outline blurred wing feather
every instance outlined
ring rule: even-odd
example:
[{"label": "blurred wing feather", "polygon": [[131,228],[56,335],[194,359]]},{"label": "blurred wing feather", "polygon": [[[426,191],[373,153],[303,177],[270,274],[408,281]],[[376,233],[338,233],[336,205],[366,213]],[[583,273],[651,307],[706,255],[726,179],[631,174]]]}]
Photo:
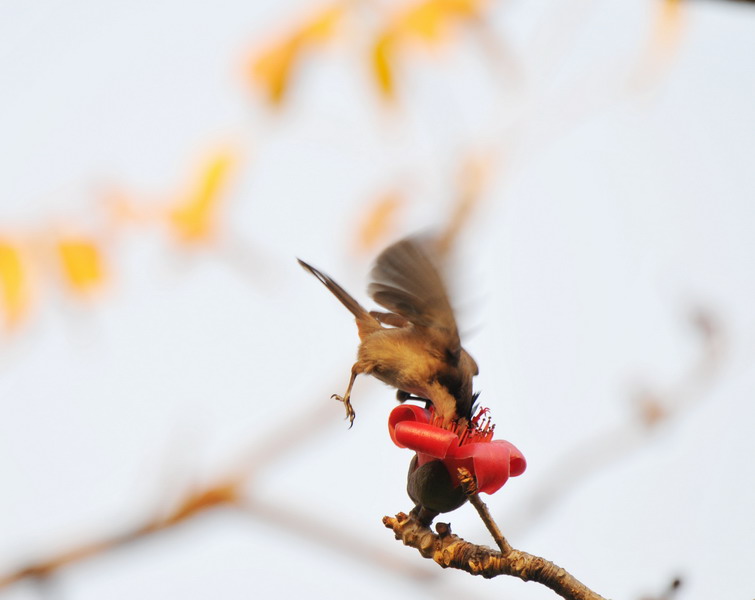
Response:
[{"label": "blurred wing feather", "polygon": [[368,288],[368,293],[379,304],[390,311],[403,317],[416,326],[440,330],[445,336],[450,350],[455,351],[460,345],[455,317],[447,295],[444,283],[424,244],[415,239],[410,238],[395,243],[382,252],[377,259],[371,274],[372,282]]}]

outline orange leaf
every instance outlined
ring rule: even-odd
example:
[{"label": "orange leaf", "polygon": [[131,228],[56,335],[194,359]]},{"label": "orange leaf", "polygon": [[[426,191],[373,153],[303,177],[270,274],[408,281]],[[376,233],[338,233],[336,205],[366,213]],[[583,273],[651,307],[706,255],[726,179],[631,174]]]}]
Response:
[{"label": "orange leaf", "polygon": [[58,240],[57,245],[63,276],[74,291],[78,293],[86,293],[100,286],[104,279],[104,272],[102,254],[96,243],[92,240],[80,237],[66,237]]},{"label": "orange leaf", "polygon": [[290,39],[270,48],[254,60],[252,66],[251,75],[253,80],[263,88],[267,94],[268,100],[272,105],[280,105],[284,101],[289,84],[294,63],[300,48],[300,43],[298,39]]},{"label": "orange leaf", "polygon": [[668,44],[675,45],[680,30],[682,14],[682,5],[681,0],[663,0],[659,18],[659,37]]},{"label": "orange leaf", "polygon": [[22,319],[29,306],[29,297],[23,263],[18,247],[7,241],[0,240],[0,300],[5,313],[7,326],[15,326]]},{"label": "orange leaf", "polygon": [[633,75],[629,81],[633,86],[643,88],[656,81],[666,72],[679,46],[684,24],[684,9],[681,0],[660,0],[652,30],[647,44],[639,59]]},{"label": "orange leaf", "polygon": [[199,490],[188,495],[180,506],[160,525],[164,527],[186,520],[205,510],[228,504],[232,505],[239,502],[241,494],[240,486],[240,482],[235,480],[221,482],[215,486]]},{"label": "orange leaf", "polygon": [[467,227],[472,216],[481,201],[483,192],[489,178],[491,169],[490,158],[482,155],[473,155],[466,159],[462,165],[456,197],[448,220],[437,241],[439,254],[443,255],[448,254],[463,230]]},{"label": "orange leaf", "polygon": [[380,197],[369,207],[358,231],[357,242],[359,250],[363,252],[372,250],[388,237],[395,228],[395,216],[403,201],[403,197],[397,192],[393,192]]},{"label": "orange leaf", "polygon": [[137,223],[146,223],[155,218],[154,212],[143,208],[134,203],[127,193],[119,189],[114,188],[106,190],[103,195],[102,200],[109,215],[116,226],[120,226]]},{"label": "orange leaf", "polygon": [[475,17],[480,15],[485,5],[489,3],[487,0],[446,0],[446,4],[450,13],[451,12],[462,17]]},{"label": "orange leaf", "polygon": [[213,157],[206,166],[199,180],[197,187],[170,211],[169,217],[171,225],[181,240],[187,242],[206,241],[213,236],[216,217],[222,194],[223,187],[227,180],[228,174],[233,161],[233,157],[225,153]]}]

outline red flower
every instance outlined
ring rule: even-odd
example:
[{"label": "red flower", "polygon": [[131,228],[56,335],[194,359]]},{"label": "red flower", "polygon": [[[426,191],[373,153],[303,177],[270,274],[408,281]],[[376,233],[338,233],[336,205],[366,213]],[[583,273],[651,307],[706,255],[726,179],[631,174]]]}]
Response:
[{"label": "red flower", "polygon": [[503,440],[492,440],[495,425],[489,424],[488,409],[480,409],[465,429],[461,430],[454,424],[448,429],[441,426],[441,422],[431,411],[414,405],[402,404],[394,409],[389,416],[389,430],[392,440],[397,446],[413,450],[417,453],[418,467],[434,460],[441,460],[454,481],[458,481],[458,467],[465,467],[474,475],[479,491],[492,494],[502,487],[509,478],[523,474],[527,464],[520,451],[512,444]]}]

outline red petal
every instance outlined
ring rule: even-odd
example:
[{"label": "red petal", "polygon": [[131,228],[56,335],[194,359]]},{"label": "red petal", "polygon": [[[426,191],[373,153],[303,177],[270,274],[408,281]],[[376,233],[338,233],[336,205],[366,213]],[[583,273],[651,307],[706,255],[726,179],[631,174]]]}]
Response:
[{"label": "red petal", "polygon": [[403,421],[395,426],[393,434],[394,442],[400,447],[405,447],[420,453],[429,455],[436,458],[445,458],[449,451],[449,447],[458,445],[458,436],[450,431],[425,423],[409,421]]},{"label": "red petal", "polygon": [[526,466],[526,462],[520,452],[509,442],[501,440],[496,440],[488,443],[474,443],[451,449],[449,458],[444,462],[452,473],[452,475],[457,476],[456,469],[462,466],[470,470],[475,477],[479,491],[491,494],[495,492],[503,486],[510,476],[521,474]]},{"label": "red petal", "polygon": [[458,476],[457,468],[466,467],[476,478],[478,490],[491,495],[504,485],[508,478],[522,474],[526,468],[526,462],[521,452],[512,444],[503,440],[465,444],[459,447],[457,434],[442,428],[430,424],[432,416],[430,411],[414,405],[405,404],[397,407],[391,412],[389,419],[389,432],[394,443],[399,447],[411,449],[418,453],[420,464],[433,459],[441,459],[455,480]]},{"label": "red petal", "polygon": [[510,476],[515,477],[521,475],[525,471],[526,467],[526,460],[522,454],[513,444],[509,444],[511,447],[510,470]]},{"label": "red petal", "polygon": [[406,421],[413,421],[421,423],[429,423],[431,418],[429,411],[423,408],[414,405],[406,404],[402,404],[393,409],[389,416],[389,431],[391,438],[396,445],[400,447],[406,447],[397,441],[394,432],[395,426],[399,423]]}]

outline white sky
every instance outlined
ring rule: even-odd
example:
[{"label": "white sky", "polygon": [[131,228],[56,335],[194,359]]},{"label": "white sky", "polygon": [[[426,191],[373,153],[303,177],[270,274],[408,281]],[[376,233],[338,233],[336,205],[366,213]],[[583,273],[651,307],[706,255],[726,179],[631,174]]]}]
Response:
[{"label": "white sky", "polygon": [[[48,286],[22,329],[0,341],[0,575],[34,559],[133,524],[229,466],[283,427],[324,409],[312,439],[259,474],[248,495],[285,512],[288,529],[267,516],[207,515],[166,534],[64,570],[53,581],[51,596],[68,599],[309,597],[420,598],[553,598],[549,589],[507,578],[486,581],[438,569],[395,541],[380,523],[381,516],[412,508],[404,489],[409,453],[392,446],[384,428],[394,393],[375,381],[359,380],[353,394],[358,421],[349,432],[329,394],[343,392],[358,340],[348,313],[294,263],[297,255],[319,266],[363,301],[370,258],[353,254],[353,229],[370,199],[398,185],[408,192],[400,234],[441,224],[448,213],[460,164],[471,151],[497,148],[491,183],[456,254],[456,296],[468,348],[482,368],[476,383],[498,424],[497,433],[517,445],[528,459],[528,470],[488,500],[512,545],[557,562],[605,597],[632,600],[660,591],[675,575],[684,578],[683,599],[752,598],[755,551],[754,403],[755,299],[755,9],[733,3],[689,2],[679,47],[666,67],[642,68],[643,92],[626,85],[645,47],[655,2],[508,2],[493,10],[492,26],[514,67],[499,73],[469,37],[435,56],[417,53],[404,64],[401,108],[392,115],[382,108],[370,81],[363,32],[345,32],[304,66],[289,105],[277,115],[269,112],[240,75],[249,53],[308,2],[190,3],[165,0],[150,3],[44,2],[0,7],[0,233],[40,231],[63,220],[98,230],[101,191],[116,186],[149,202],[180,189],[212,149],[230,143],[242,156],[222,230],[248,253],[244,264],[212,251],[188,252],[157,228],[134,228],[108,242],[112,287],[90,307]],[[581,443],[615,432],[632,416],[629,398],[640,387],[672,393],[699,356],[699,343],[686,318],[697,304],[715,311],[726,332],[726,352],[714,379],[682,396],[693,401],[679,416],[555,497],[553,506],[532,523],[521,518],[555,478],[554,468]],[[379,555],[369,558],[308,536],[293,516],[358,537]],[[469,541],[491,543],[470,506],[445,518]],[[0,595],[15,600],[39,597],[32,585],[18,585]],[[590,444],[574,471],[605,450]],[[402,571],[434,576],[419,582]]]}]

